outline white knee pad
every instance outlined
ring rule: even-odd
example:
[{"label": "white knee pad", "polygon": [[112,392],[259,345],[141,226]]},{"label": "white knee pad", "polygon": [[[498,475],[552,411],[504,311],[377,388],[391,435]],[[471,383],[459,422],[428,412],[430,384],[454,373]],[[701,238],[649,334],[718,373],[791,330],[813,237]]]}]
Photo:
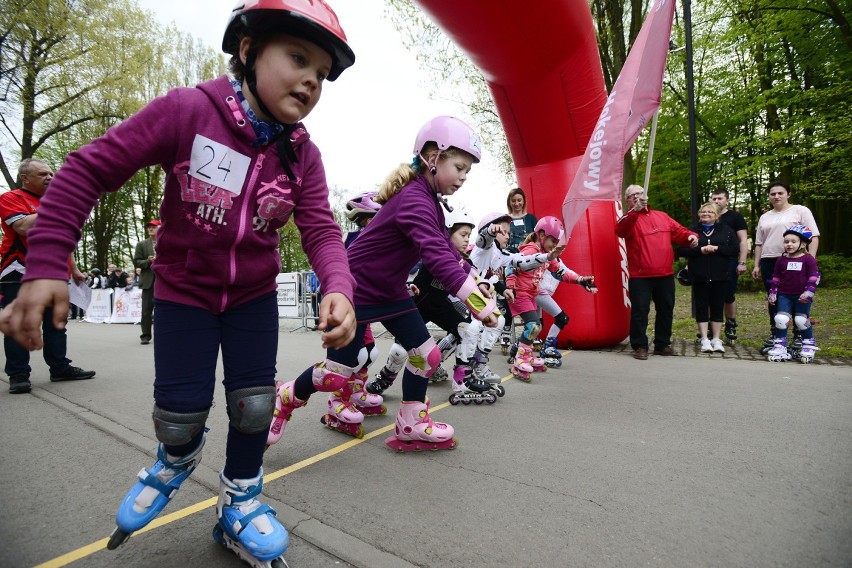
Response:
[{"label": "white knee pad", "polygon": [[455,334],[451,333],[446,335],[438,344],[439,349],[442,355],[442,361],[444,361],[452,355],[456,350],[458,346],[458,339]]},{"label": "white knee pad", "polygon": [[775,324],[776,329],[781,329],[786,330],[791,319],[791,314],[784,312],[777,312],[774,318]]},{"label": "white knee pad", "polygon": [[505,324],[505,317],[501,315],[498,319],[498,323],[496,327],[488,327],[482,326],[482,331],[481,331],[478,343],[478,348],[485,353],[489,353],[501,335],[502,329]]},{"label": "white knee pad", "polygon": [[811,327],[810,317],[800,314],[796,314],[794,318],[794,324],[798,330],[805,330]]},{"label": "white knee pad", "polygon": [[399,373],[405,365],[408,358],[408,355],[405,349],[398,343],[394,342],[389,351],[387,360],[384,367],[389,373],[395,375]]},{"label": "white knee pad", "polygon": [[405,366],[407,370],[418,376],[425,377],[430,377],[441,363],[441,354],[434,339],[430,337],[424,343],[417,347],[408,351],[408,358]]},{"label": "white knee pad", "polygon": [[358,355],[358,360],[356,368],[359,369],[370,366],[377,359],[380,352],[378,348],[375,344],[370,344],[372,345],[362,347]]},{"label": "white knee pad", "polygon": [[470,322],[463,322],[458,325],[458,332],[460,339],[460,343],[457,349],[456,356],[462,361],[468,362],[474,356],[479,338],[480,333],[484,325],[477,320]]}]

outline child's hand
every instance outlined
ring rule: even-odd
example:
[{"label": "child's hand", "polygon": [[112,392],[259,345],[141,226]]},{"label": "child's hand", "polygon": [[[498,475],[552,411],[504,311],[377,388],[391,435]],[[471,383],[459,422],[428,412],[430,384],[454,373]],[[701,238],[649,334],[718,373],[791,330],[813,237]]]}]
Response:
[{"label": "child's hand", "polygon": [[503,296],[508,302],[513,303],[515,299],[514,291],[508,288],[503,292]]},{"label": "child's hand", "polygon": [[68,283],[62,280],[38,279],[23,283],[16,299],[0,312],[0,331],[14,340],[29,351],[43,348],[43,342],[41,326],[45,309],[53,306],[53,325],[58,329],[64,329],[69,308]]},{"label": "child's hand", "polygon": [[775,292],[770,292],[767,299],[769,305],[775,305],[775,304],[777,300],[777,293]]},{"label": "child's hand", "polygon": [[508,235],[508,232],[499,224],[491,224],[488,229],[489,233],[493,236],[502,235]]},{"label": "child's hand", "polygon": [[484,320],[482,322],[485,327],[493,328],[497,327],[499,321],[498,316],[492,313]]},{"label": "child's hand", "polygon": [[595,294],[599,291],[594,281],[594,276],[582,276],[578,278],[577,283],[585,288],[589,293]]},{"label": "child's hand", "polygon": [[812,291],[808,290],[801,294],[799,298],[799,302],[804,303],[811,303],[815,294]]},{"label": "child's hand", "polygon": [[548,255],[547,260],[552,261],[559,257],[566,247],[566,245],[557,245]]},{"label": "child's hand", "polygon": [[409,292],[414,296],[418,296],[420,293],[419,289],[414,283],[408,285]]},{"label": "child's hand", "polygon": [[323,348],[330,348],[339,349],[349,344],[354,338],[357,324],[354,309],[348,299],[342,294],[335,291],[324,296],[320,306],[319,322],[317,328],[325,333],[322,334]]}]

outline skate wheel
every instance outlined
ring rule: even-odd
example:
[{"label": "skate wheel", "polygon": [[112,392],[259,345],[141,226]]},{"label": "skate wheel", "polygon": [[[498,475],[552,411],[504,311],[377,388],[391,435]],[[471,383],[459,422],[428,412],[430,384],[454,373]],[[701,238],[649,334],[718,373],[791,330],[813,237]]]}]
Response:
[{"label": "skate wheel", "polygon": [[469,405],[471,404],[471,400],[466,398],[467,399],[463,399],[462,402],[463,405]]},{"label": "skate wheel", "polygon": [[489,394],[486,400],[486,401],[488,404],[492,404],[496,403],[497,399],[497,396],[493,394]]},{"label": "skate wheel", "polygon": [[502,397],[504,396],[506,391],[505,389],[506,388],[501,385],[497,385],[496,388],[496,393],[498,397]]},{"label": "skate wheel", "polygon": [[131,533],[123,531],[118,527],[116,527],[111,534],[108,542],[107,547],[110,550],[114,550],[124,543],[129,539]]},{"label": "skate wheel", "polygon": [[451,394],[449,397],[449,403],[454,406],[459,404],[459,400],[456,394]]},{"label": "skate wheel", "polygon": [[476,398],[478,399],[474,399],[474,401],[473,401],[476,405],[480,405],[483,404],[484,400],[480,398]]},{"label": "skate wheel", "polygon": [[274,560],[271,562],[271,568],[289,568],[289,566],[283,558],[279,558]]},{"label": "skate wheel", "polygon": [[508,352],[508,347],[506,346],[501,346],[501,351],[503,355],[506,355]]}]

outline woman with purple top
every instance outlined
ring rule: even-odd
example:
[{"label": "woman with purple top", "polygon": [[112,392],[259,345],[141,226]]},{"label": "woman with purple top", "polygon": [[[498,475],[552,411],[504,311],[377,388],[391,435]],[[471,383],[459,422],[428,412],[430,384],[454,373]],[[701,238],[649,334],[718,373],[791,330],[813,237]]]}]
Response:
[{"label": "woman with purple top", "polygon": [[[398,451],[450,449],[456,446],[453,426],[431,421],[425,401],[428,378],[441,363],[440,351],[428,331],[406,286],[410,268],[418,258],[450,294],[465,302],[473,316],[491,326],[496,325],[498,313],[493,299],[477,285],[470,268],[452,244],[444,220],[445,197],[454,194],[464,183],[472,165],[480,161],[480,141],[469,125],[453,117],[439,116],[427,122],[417,135],[411,164],[401,164],[381,186],[377,200],[383,206],[348,250],[349,264],[356,282],[355,305],[358,324],[355,338],[347,347],[328,349],[326,360],[305,371],[294,381],[279,385],[276,418],[272,426],[284,428],[294,409],[303,406],[314,392],[350,389],[363,336],[369,323],[381,321],[408,353],[402,385],[403,399],[396,421],[396,433],[385,441],[388,446]],[[364,416],[346,410],[339,413],[329,413],[323,419],[330,427],[355,436],[364,435],[360,423]]]}]

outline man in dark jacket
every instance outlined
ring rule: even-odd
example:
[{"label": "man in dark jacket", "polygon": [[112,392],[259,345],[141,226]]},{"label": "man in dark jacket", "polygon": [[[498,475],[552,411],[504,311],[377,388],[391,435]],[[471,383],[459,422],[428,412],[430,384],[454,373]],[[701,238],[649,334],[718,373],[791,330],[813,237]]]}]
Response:
[{"label": "man in dark jacket", "polygon": [[134,266],[141,269],[139,280],[139,286],[142,291],[142,305],[140,342],[143,346],[149,344],[152,338],[153,305],[155,275],[151,267],[156,255],[156,244],[157,232],[161,224],[159,220],[151,220],[145,225],[149,238],[137,243],[134,256]]}]

